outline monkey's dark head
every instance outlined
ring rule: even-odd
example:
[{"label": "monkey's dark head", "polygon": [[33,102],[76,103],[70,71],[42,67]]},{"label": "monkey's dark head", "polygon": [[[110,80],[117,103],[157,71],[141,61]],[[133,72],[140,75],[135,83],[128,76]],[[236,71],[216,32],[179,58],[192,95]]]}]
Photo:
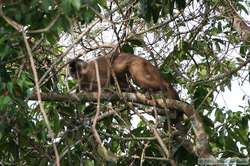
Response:
[{"label": "monkey's dark head", "polygon": [[88,64],[84,61],[80,59],[73,59],[75,60],[71,60],[71,62],[69,64],[69,68],[70,74],[74,79],[78,79],[82,77],[82,75],[86,74],[87,72],[87,68]]}]

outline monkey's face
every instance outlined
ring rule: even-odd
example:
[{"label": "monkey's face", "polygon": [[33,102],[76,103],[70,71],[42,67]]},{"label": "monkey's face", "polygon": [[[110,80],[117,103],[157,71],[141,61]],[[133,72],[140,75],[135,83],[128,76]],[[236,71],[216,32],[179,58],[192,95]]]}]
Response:
[{"label": "monkey's face", "polygon": [[69,64],[70,75],[75,79],[79,79],[83,77],[87,72],[87,66],[88,66],[86,62],[80,59],[76,59],[72,61]]}]

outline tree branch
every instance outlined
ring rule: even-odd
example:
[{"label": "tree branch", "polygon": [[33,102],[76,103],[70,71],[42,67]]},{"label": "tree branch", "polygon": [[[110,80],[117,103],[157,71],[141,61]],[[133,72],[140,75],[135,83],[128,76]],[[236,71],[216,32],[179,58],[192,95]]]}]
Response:
[{"label": "tree branch", "polygon": [[[123,100],[139,103],[146,105],[156,106],[160,108],[163,108],[176,109],[185,113],[186,116],[191,120],[192,126],[193,127],[196,138],[195,152],[198,157],[209,158],[214,159],[208,147],[208,136],[205,131],[204,128],[202,121],[199,115],[194,109],[192,106],[187,103],[184,102],[171,99],[159,99],[151,100],[141,93],[136,92],[138,93],[122,93],[123,97]],[[88,92],[83,92],[76,95],[77,94],[62,95],[50,93],[48,94],[41,94],[41,96],[42,100],[47,101],[51,101],[72,102],[81,102],[94,101],[96,102],[98,98],[98,93],[96,92],[86,93]],[[108,92],[104,92],[101,96],[100,101],[108,100],[109,101],[117,101],[121,100],[117,94],[112,93]],[[36,100],[36,96],[34,95],[27,98],[30,100]]]}]

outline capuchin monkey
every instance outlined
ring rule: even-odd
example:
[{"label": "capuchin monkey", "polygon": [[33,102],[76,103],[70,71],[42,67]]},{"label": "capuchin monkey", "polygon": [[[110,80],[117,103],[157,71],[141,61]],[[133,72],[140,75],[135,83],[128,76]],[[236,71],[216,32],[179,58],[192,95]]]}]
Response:
[{"label": "capuchin monkey", "polygon": [[[163,91],[165,97],[171,99],[180,100],[178,94],[169,81],[164,79],[159,72],[156,67],[152,65],[149,61],[145,59],[135,55],[127,53],[121,53],[110,63],[110,58],[103,56],[98,57],[98,58],[87,63],[82,60],[78,59],[74,60],[69,64],[70,72],[72,77],[79,81],[80,90],[93,91],[97,91],[97,79],[96,74],[95,61],[97,62],[99,71],[99,75],[102,89],[106,87],[110,84],[114,84],[113,77],[112,79],[111,75],[112,70],[117,79],[117,82],[122,90],[129,88],[128,83],[126,76],[127,75],[132,78],[132,79],[140,88],[152,91]],[[180,122],[183,116],[183,113],[179,111],[176,111],[177,116],[176,122],[178,121]]]}]

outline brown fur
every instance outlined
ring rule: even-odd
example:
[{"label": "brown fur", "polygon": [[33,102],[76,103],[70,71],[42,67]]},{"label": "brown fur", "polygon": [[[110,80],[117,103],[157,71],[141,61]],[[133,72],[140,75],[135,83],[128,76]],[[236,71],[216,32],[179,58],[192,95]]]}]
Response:
[{"label": "brown fur", "polygon": [[[143,58],[131,54],[125,53],[120,53],[114,60],[111,64],[109,58],[101,56],[94,60],[87,63],[79,59],[74,60],[69,64],[70,68],[70,72],[73,77],[79,81],[80,90],[93,91],[97,91],[97,81],[95,65],[95,61],[97,62],[99,70],[101,86],[102,88],[107,87],[110,82],[111,78],[110,76],[111,74],[110,66],[117,78],[118,83],[122,90],[128,89],[128,83],[126,77],[127,73],[138,85],[138,86],[144,89],[153,90],[153,91],[162,90],[167,98],[173,99],[180,100],[177,92],[172,86],[169,81],[165,80],[161,75],[155,66],[153,66],[150,62]],[[177,118],[173,123],[179,123],[183,117],[183,113],[177,110],[176,114]]]},{"label": "brown fur", "polygon": [[[141,88],[153,90],[164,90],[167,98],[175,99],[179,100],[179,97],[176,91],[168,81],[163,79],[156,67],[151,64],[150,62],[143,58],[130,54],[126,53],[122,53],[117,57],[116,57],[112,64],[112,68],[114,72],[118,77],[118,79],[120,75],[122,76],[128,73],[132,78]],[[119,84],[121,83],[119,82],[124,82],[124,80],[119,81],[119,78],[118,80]]]},{"label": "brown fur", "polygon": [[[167,98],[175,99],[179,100],[179,97],[176,91],[169,82],[162,77],[156,67],[151,64],[150,62],[143,58],[131,54],[125,53],[120,53],[111,64],[112,69],[116,76],[121,89],[127,89],[128,85],[126,77],[127,73],[141,88],[145,89],[149,89],[154,91],[159,90],[164,90]],[[96,61],[98,65],[101,83],[101,87],[106,87],[110,82],[111,73],[110,68],[110,63],[108,57],[101,56],[87,63],[79,59],[75,60],[70,63],[70,73],[75,79],[79,80],[80,90],[93,91],[97,91],[97,82],[96,71],[94,61]]]},{"label": "brown fur", "polygon": [[[123,82],[127,83],[124,79],[124,75],[129,74],[136,83],[142,88],[151,90],[155,91],[162,90],[167,98],[178,100],[180,100],[178,93],[176,91],[170,83],[169,81],[164,79],[159,72],[156,67],[151,64],[150,62],[143,58],[131,54],[125,53],[120,53],[120,55],[116,57],[112,64],[112,69],[118,78],[118,81],[121,86]],[[174,124],[179,127],[181,126],[181,122],[183,118],[183,112],[181,112],[177,110],[172,110],[176,113],[176,118],[172,119],[170,123]],[[119,77],[123,78],[123,79],[119,79]]]},{"label": "brown fur", "polygon": [[108,86],[110,78],[110,74],[109,59],[103,56],[101,56],[96,59],[91,61],[87,63],[82,60],[78,59],[72,61],[69,65],[70,69],[70,73],[73,78],[78,80],[79,82],[79,89],[81,90],[92,91],[96,91],[97,89],[97,78],[96,74],[95,61],[97,62],[99,71],[101,86],[101,87],[105,87]]}]

